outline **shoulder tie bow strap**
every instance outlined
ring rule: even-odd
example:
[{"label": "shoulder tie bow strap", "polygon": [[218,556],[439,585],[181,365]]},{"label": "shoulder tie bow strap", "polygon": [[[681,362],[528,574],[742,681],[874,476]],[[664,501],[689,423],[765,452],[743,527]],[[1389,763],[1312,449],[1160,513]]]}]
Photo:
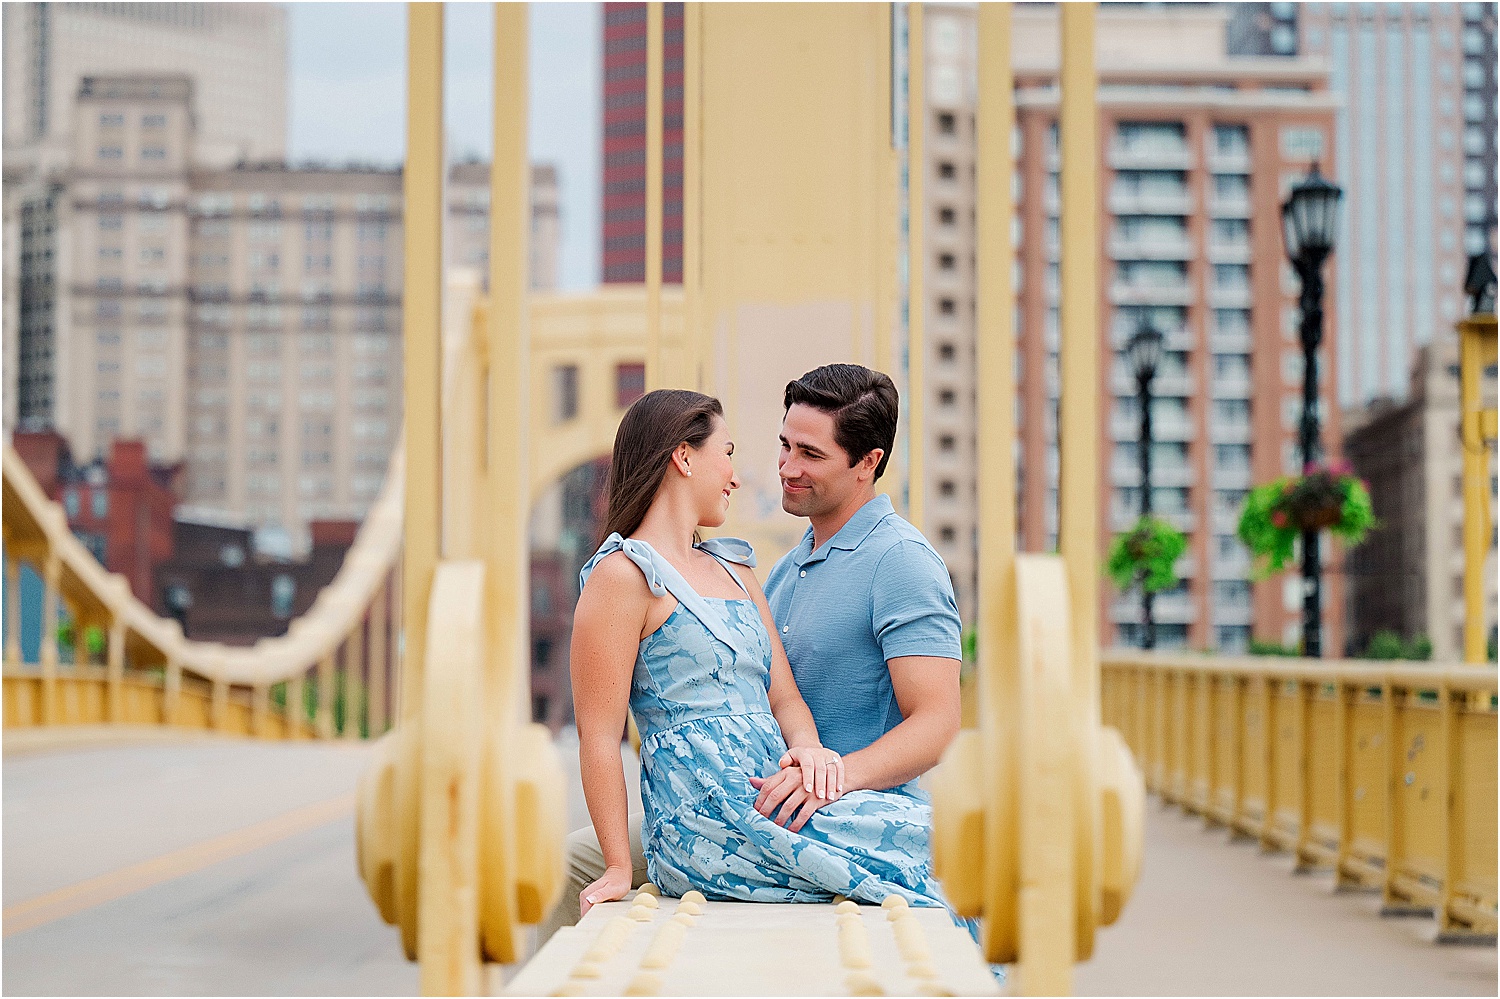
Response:
[{"label": "shoulder tie bow strap", "polygon": [[[617,533],[612,533],[580,572],[580,585],[584,585],[598,562],[617,551],[623,551],[642,572],[653,596],[673,595],[682,607],[699,619],[715,638],[740,653],[739,639],[729,626],[720,608],[707,601],[692,588],[676,569],[648,543],[637,539],[624,538]],[[753,550],[745,541],[725,538],[703,542],[701,547],[715,557],[738,564],[755,565]]]}]

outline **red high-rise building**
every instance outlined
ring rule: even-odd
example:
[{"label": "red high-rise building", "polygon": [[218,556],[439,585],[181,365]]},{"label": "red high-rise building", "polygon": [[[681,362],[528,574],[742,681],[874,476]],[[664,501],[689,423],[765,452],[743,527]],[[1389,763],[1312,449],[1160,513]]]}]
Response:
[{"label": "red high-rise building", "polygon": [[[645,280],[646,206],[646,3],[625,2],[604,4],[604,43],[602,277],[604,283],[639,283]],[[683,115],[683,3],[664,4],[662,281],[680,284],[682,272]]]}]

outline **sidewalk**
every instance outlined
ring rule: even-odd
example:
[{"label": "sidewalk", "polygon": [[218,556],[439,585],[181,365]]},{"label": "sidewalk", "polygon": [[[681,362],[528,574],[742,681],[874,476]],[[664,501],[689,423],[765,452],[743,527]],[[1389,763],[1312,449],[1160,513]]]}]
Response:
[{"label": "sidewalk", "polygon": [[1093,959],[1074,970],[1076,995],[1240,995],[1395,995],[1497,995],[1496,947],[1433,944],[1436,922],[1426,918],[1381,918],[1379,893],[1334,892],[1332,873],[1293,875],[1290,854],[1263,854],[1252,841],[1231,842],[1227,830],[1205,828],[1201,819],[1166,809],[1154,797],[1148,798],[1143,876],[1118,923],[1100,930]]}]

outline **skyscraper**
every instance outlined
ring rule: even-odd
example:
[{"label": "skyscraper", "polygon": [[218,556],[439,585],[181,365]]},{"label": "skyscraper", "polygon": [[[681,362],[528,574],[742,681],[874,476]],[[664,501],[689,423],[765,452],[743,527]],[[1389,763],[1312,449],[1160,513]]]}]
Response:
[{"label": "skyscraper", "polygon": [[1340,98],[1333,146],[1341,152],[1333,175],[1346,192],[1346,208],[1332,263],[1338,349],[1338,402],[1357,407],[1379,396],[1404,397],[1418,348],[1452,326],[1462,313],[1466,257],[1485,248],[1495,228],[1496,174],[1496,3],[1333,3],[1298,5],[1302,51],[1328,64],[1330,90]]},{"label": "skyscraper", "polygon": [[[1107,538],[1132,524],[1140,509],[1135,386],[1120,352],[1141,321],[1149,320],[1166,334],[1166,353],[1155,382],[1153,510],[1189,535],[1190,548],[1179,565],[1183,584],[1156,599],[1159,645],[1243,651],[1252,638],[1291,643],[1298,638],[1300,590],[1282,580],[1251,585],[1248,554],[1235,535],[1238,512],[1249,487],[1301,467],[1295,444],[1302,362],[1297,334],[1296,292],[1281,246],[1280,200],[1316,157],[1333,164],[1333,103],[1322,67],[1306,60],[1226,56],[1229,10],[1211,5],[1109,5],[1100,9],[1102,233],[1101,536]],[[974,12],[964,5],[927,5],[927,298],[926,349],[928,423],[927,532],[952,571],[961,606],[972,614],[975,504],[972,427],[975,394],[985,389],[974,380]],[[1055,9],[1018,7],[1014,16],[1017,134],[1019,528],[1023,550],[1044,551],[1057,547],[1058,260],[1057,15]],[[1101,634],[1105,642],[1134,640],[1140,602],[1128,595],[1107,602]],[[1341,579],[1330,577],[1326,590],[1329,647],[1340,647]],[[1324,420],[1323,443],[1335,455],[1341,442],[1337,413]],[[1331,368],[1321,367],[1325,398],[1332,390]]]},{"label": "skyscraper", "polygon": [[[646,75],[646,4],[639,1],[604,4],[604,43],[602,279],[605,283],[637,283],[645,281]],[[664,3],[662,281],[680,284],[682,277],[683,95],[683,3]]]}]

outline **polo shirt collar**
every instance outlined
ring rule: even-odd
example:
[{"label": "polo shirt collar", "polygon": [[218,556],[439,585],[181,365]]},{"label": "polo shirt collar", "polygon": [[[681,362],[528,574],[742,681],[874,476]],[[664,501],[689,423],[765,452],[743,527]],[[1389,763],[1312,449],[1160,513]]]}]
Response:
[{"label": "polo shirt collar", "polygon": [[878,494],[861,507],[830,540],[814,552],[813,548],[814,542],[812,527],[808,527],[799,550],[798,566],[826,559],[832,549],[855,550],[883,519],[895,512],[888,494]]}]

